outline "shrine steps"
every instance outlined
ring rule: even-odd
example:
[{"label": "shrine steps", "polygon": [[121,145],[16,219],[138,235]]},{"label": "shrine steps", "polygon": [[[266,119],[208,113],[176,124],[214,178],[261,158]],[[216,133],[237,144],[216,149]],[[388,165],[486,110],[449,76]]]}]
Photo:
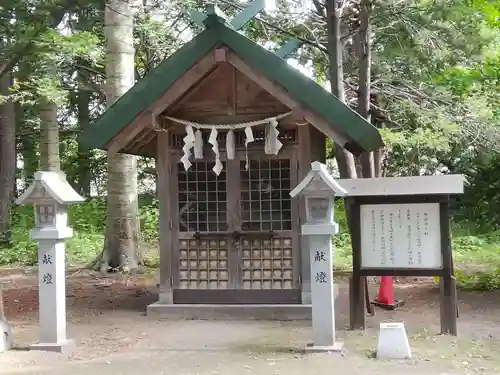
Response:
[{"label": "shrine steps", "polygon": [[147,306],[147,316],[155,317],[163,319],[182,320],[276,320],[280,321],[295,320],[311,320],[311,304],[236,304],[232,305],[228,304],[167,304],[159,301]]},{"label": "shrine steps", "polygon": [[[311,304],[178,304],[166,303],[161,300],[147,306],[147,316],[163,319],[180,320],[275,320],[279,321],[300,320],[311,320],[312,316]],[[339,294],[339,285],[334,283],[334,287],[335,299]]]}]

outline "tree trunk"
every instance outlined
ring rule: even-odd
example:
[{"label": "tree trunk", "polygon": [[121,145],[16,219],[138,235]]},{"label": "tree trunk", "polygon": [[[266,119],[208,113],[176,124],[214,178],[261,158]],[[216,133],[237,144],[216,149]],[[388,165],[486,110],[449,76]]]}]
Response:
[{"label": "tree trunk", "polygon": [[41,97],[39,103],[40,125],[40,169],[43,171],[55,171],[60,172],[59,132],[57,113],[57,105],[46,98]]},{"label": "tree trunk", "polygon": [[385,148],[382,147],[374,151],[374,158],[373,156],[374,162],[374,169],[375,177],[384,177],[384,166],[385,168],[384,161],[385,156],[386,158]]},{"label": "tree trunk", "polygon": [[[329,69],[331,91],[341,102],[345,103],[345,99],[343,77],[341,30],[341,22],[342,10],[341,5],[338,0],[327,0],[327,10],[326,14],[328,33],[328,52],[330,60]],[[357,178],[355,163],[353,155],[335,143],[335,154],[339,169],[340,178]]]},{"label": "tree trunk", "polygon": [[[360,0],[359,18],[360,26],[356,38],[356,51],[358,62],[359,72],[358,93],[358,99],[357,112],[368,121],[370,122],[370,103],[371,81],[371,29],[370,25],[371,7],[371,0]],[[375,176],[375,169],[373,152],[364,152],[360,157],[362,178],[370,178]]]},{"label": "tree trunk", "polygon": [[[139,243],[139,230],[137,188],[137,162],[135,156],[120,154],[108,154],[107,211],[107,222],[106,237],[100,270],[106,272],[111,269],[115,270],[120,269],[126,272],[138,267],[139,259],[138,249]],[[110,0],[105,9],[106,62],[106,92],[107,106],[109,107],[122,95],[135,84],[135,76],[133,34],[133,13],[131,2],[124,0]]]},{"label": "tree trunk", "polygon": [[18,133],[23,134],[20,138],[20,151],[22,156],[23,164],[22,173],[24,185],[26,187],[30,185],[34,178],[34,174],[38,169],[39,162],[37,154],[37,137],[33,134],[28,132],[32,129],[29,129],[25,126],[24,119],[25,118],[23,105],[20,103],[15,103],[16,118]]},{"label": "tree trunk", "polygon": [[[10,230],[11,210],[12,199],[14,190],[16,166],[16,137],[15,116],[14,103],[9,98],[5,98],[6,101],[0,106],[0,247],[8,247],[11,243],[11,234]],[[9,93],[9,89],[11,85],[11,74],[5,74],[0,80],[0,95],[8,97]]]},{"label": "tree trunk", "polygon": [[[80,194],[85,197],[89,197],[91,192],[91,173],[90,169],[91,165],[90,161],[93,153],[78,144],[77,158],[78,162],[77,171],[77,189]],[[86,129],[90,122],[90,113],[89,104],[90,106],[91,93],[87,90],[85,88],[87,80],[83,74],[79,73],[82,87],[79,91],[77,99],[78,121],[79,127],[82,131]]]}]

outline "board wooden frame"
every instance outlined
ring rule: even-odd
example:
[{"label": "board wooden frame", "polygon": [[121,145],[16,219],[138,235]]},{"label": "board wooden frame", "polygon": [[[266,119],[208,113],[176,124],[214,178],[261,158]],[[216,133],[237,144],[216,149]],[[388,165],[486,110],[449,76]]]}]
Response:
[{"label": "board wooden frame", "polygon": [[[449,195],[397,195],[393,196],[354,196],[346,199],[349,208],[352,236],[353,258],[353,273],[350,283],[350,329],[365,329],[364,305],[365,301],[364,280],[366,276],[440,276],[441,298],[440,318],[442,334],[448,334],[457,335],[457,306],[456,285],[454,276],[452,255],[450,226],[448,213],[449,205]],[[360,206],[365,205],[390,204],[418,204],[421,203],[439,203],[439,216],[441,240],[442,267],[430,269],[386,268],[362,268],[361,263],[361,223]]]}]

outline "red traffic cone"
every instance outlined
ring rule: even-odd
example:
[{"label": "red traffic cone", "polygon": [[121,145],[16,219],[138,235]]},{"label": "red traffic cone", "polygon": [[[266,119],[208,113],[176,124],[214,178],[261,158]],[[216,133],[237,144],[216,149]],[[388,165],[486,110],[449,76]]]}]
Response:
[{"label": "red traffic cone", "polygon": [[394,310],[395,308],[403,305],[405,301],[398,301],[394,299],[392,280],[392,276],[381,276],[380,279],[379,289],[377,298],[371,303],[377,306],[387,310]]},{"label": "red traffic cone", "polygon": [[394,300],[392,282],[392,277],[390,276],[381,276],[380,279],[379,289],[377,299],[376,297],[376,302],[382,303],[383,304],[390,305],[394,304]]}]

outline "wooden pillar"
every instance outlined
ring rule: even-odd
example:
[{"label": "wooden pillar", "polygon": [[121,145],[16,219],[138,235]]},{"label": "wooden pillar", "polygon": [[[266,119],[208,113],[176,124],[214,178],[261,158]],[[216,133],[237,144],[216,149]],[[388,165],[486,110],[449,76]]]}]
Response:
[{"label": "wooden pillar", "polygon": [[440,203],[440,216],[441,238],[441,248],[443,263],[443,274],[440,278],[440,289],[441,297],[440,314],[441,334],[450,334],[456,336],[458,335],[457,324],[457,303],[456,284],[453,271],[450,225],[448,215],[448,210],[449,200]]},{"label": "wooden pillar", "polygon": [[[307,236],[299,236],[301,229],[301,225],[305,222],[306,212],[304,198],[296,199],[297,203],[291,202],[294,204],[298,204],[298,219],[295,223],[297,227],[295,231],[296,235],[296,239],[299,243],[300,259],[300,277],[301,299],[302,304],[312,304],[311,285],[311,277],[310,262],[309,245]],[[301,181],[309,172],[312,159],[311,150],[311,125],[302,125],[297,127],[297,131],[299,143],[297,155],[298,164],[297,181]]]},{"label": "wooden pillar", "polygon": [[349,211],[350,217],[352,242],[353,256],[353,273],[350,280],[349,291],[350,317],[350,330],[358,329],[365,330],[364,296],[364,278],[360,275],[361,263],[361,237],[360,206],[358,202],[354,201],[349,202],[346,198],[346,204],[350,204]]},{"label": "wooden pillar", "polygon": [[226,239],[230,242],[229,246],[230,250],[228,255],[229,281],[228,289],[243,289],[243,281],[239,265],[242,261],[242,255],[240,243],[240,238],[235,232],[241,233],[242,229],[241,224],[241,189],[240,160],[238,156],[233,160],[226,160],[226,181],[227,203],[227,228],[228,232],[236,234]]},{"label": "wooden pillar", "polygon": [[169,133],[162,131],[157,133],[157,157],[156,161],[157,175],[157,193],[159,201],[159,224],[158,228],[159,232],[160,254],[160,281],[159,302],[169,304],[173,304],[173,281],[172,258],[173,249],[172,232],[172,220],[171,216],[173,212],[171,205],[172,199],[172,193],[176,190],[171,187],[171,175],[172,171],[171,164],[171,157],[169,147]]}]

